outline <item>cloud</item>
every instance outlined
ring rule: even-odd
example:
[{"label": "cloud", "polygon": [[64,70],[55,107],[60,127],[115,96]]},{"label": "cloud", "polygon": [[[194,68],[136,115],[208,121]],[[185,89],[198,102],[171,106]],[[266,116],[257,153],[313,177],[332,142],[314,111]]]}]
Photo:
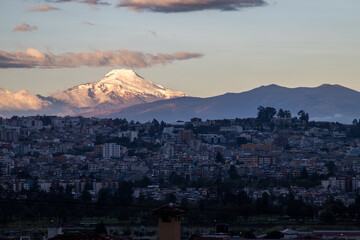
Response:
[{"label": "cloud", "polygon": [[125,7],[130,9],[134,11],[143,11],[162,12],[166,13],[175,12],[182,12],[197,11],[211,9],[227,11],[232,10],[237,10],[241,8],[247,7],[260,6],[265,4],[264,0],[119,0],[118,7]]},{"label": "cloud", "polygon": [[80,2],[84,2],[89,4],[100,5],[110,5],[110,3],[104,1],[98,0],[80,0]]},{"label": "cloud", "polygon": [[16,31],[31,31],[36,30],[39,28],[36,26],[30,26],[29,24],[25,23],[21,24],[23,25],[18,26],[13,29],[14,33]]},{"label": "cloud", "polygon": [[41,12],[55,10],[60,10],[60,8],[53,7],[49,5],[42,5],[44,6],[40,6],[27,9],[28,12]]},{"label": "cloud", "polygon": [[0,51],[0,68],[70,68],[83,66],[96,67],[108,66],[115,67],[127,67],[144,68],[159,64],[165,65],[177,60],[184,60],[201,57],[204,55],[200,53],[179,52],[172,54],[164,54],[160,53],[155,55],[136,51],[123,50],[107,51],[103,51],[97,50],[92,52],[72,53],[67,53],[56,55],[50,52],[43,53],[33,48],[28,48],[26,52],[23,51],[11,52]]},{"label": "cloud", "polygon": [[148,34],[154,37],[157,37],[157,32],[155,31],[149,31],[151,30],[147,31],[147,35]]},{"label": "cloud", "polygon": [[23,111],[32,110],[38,110],[48,105],[50,103],[49,102],[41,100],[40,98],[35,95],[32,94],[25,90],[20,90],[19,92],[15,93],[6,89],[0,88],[0,111],[4,111],[25,110]]},{"label": "cloud", "polygon": [[110,5],[110,3],[105,1],[99,0],[47,0],[49,1],[58,3],[69,2],[76,2],[85,3],[93,5]]},{"label": "cloud", "polygon": [[91,25],[91,26],[96,25],[92,23],[87,21],[83,21],[82,24]]}]

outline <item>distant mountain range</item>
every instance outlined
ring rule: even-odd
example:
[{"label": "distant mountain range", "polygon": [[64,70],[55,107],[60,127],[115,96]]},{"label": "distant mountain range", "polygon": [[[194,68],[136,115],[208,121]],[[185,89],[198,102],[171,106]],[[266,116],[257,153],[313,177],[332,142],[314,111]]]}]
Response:
[{"label": "distant mountain range", "polygon": [[14,115],[22,116],[39,114],[76,115],[118,118],[125,118],[144,122],[154,119],[163,120],[167,122],[174,122],[178,120],[188,120],[194,117],[205,119],[215,119],[256,117],[258,106],[270,106],[278,109],[283,108],[291,111],[295,116],[300,109],[310,114],[310,120],[325,121],[334,121],[349,123],[355,118],[360,118],[360,92],[338,85],[325,84],[314,88],[301,87],[297,88],[288,88],[275,85],[264,86],[240,93],[230,93],[208,98],[188,97],[184,93],[164,88],[141,77],[131,70],[112,70],[101,81],[80,85],[47,97],[31,94],[24,90],[14,93],[4,89],[0,89],[0,115],[6,117]]},{"label": "distant mountain range", "polygon": [[238,93],[228,93],[214,97],[204,98],[185,97],[132,106],[103,116],[104,117],[125,117],[129,119],[136,119],[140,121],[147,121],[154,118],[161,119],[165,121],[188,120],[193,117],[198,117],[204,119],[213,119],[236,118],[256,117],[258,106],[270,106],[278,109],[283,108],[291,111],[294,117],[301,109],[310,114],[310,120],[323,121],[336,121],[346,123],[350,123],[355,118],[360,118],[360,93],[351,89],[343,87],[339,85],[331,85],[325,84],[318,87],[312,88],[301,87],[299,88],[288,88],[275,85],[263,86],[246,92]]}]

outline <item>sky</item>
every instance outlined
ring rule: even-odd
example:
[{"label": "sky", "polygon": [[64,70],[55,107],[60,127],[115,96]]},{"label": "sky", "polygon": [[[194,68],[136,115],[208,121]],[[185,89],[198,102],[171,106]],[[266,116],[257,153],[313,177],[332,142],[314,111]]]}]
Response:
[{"label": "sky", "polygon": [[151,81],[169,88],[181,91],[191,96],[205,97],[223,94],[227,92],[243,92],[263,85],[276,84],[288,87],[314,87],[325,83],[342,85],[360,91],[360,0],[354,0],[0,0],[0,87],[15,92],[25,89],[34,94],[48,95],[84,83],[98,81],[111,69],[126,68],[134,69],[138,74]]}]

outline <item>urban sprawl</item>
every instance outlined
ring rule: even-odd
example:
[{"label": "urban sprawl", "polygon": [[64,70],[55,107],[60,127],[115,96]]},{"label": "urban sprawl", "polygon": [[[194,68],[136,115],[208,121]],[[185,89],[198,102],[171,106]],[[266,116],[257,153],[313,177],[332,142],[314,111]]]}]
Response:
[{"label": "urban sprawl", "polygon": [[[48,192],[57,191],[61,188],[71,193],[74,199],[84,198],[84,191],[92,202],[96,202],[104,189],[111,191],[119,188],[119,184],[124,181],[133,183],[131,191],[132,199],[151,199],[155,201],[171,201],[179,205],[200,206],[202,201],[219,201],[219,189],[215,187],[217,182],[229,183],[230,196],[239,196],[239,192],[244,193],[252,200],[263,199],[265,195],[279,197],[292,196],[313,207],[321,207],[330,199],[335,202],[341,202],[346,208],[355,203],[360,189],[360,153],[359,124],[357,120],[350,124],[309,121],[309,115],[302,110],[295,117],[288,111],[259,107],[258,118],[212,120],[192,119],[188,122],[165,123],[155,120],[143,123],[118,119],[101,119],[97,118],[48,116],[14,117],[7,119],[0,118],[0,191],[2,199],[10,192],[15,193],[16,199],[26,199],[30,190],[36,186],[39,191]],[[226,192],[222,192],[220,197],[223,202],[226,197]]]}]

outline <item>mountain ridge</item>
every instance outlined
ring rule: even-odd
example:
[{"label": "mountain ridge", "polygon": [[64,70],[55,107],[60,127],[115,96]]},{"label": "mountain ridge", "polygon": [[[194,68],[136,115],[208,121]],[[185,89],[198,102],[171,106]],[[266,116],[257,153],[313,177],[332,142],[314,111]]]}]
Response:
[{"label": "mountain ridge", "polygon": [[258,106],[268,106],[290,110],[295,116],[300,109],[309,112],[311,120],[326,121],[339,121],[349,123],[360,115],[360,106],[356,103],[360,101],[360,93],[352,89],[338,85],[324,84],[317,87],[305,87],[289,88],[271,84],[272,85],[258,87],[251,90],[239,93],[228,93],[221,95],[205,98],[179,98],[132,106],[100,117],[122,117],[144,121],[152,120],[151,117],[155,116],[165,121],[188,120],[193,117],[197,117],[207,119],[239,118],[248,117],[256,117]]},{"label": "mountain ridge", "polygon": [[360,106],[356,103],[360,102],[360,92],[337,84],[325,84],[315,87],[298,87],[292,88],[281,86],[275,84],[265,85],[243,92],[230,92],[220,95],[209,97],[191,97],[181,92],[169,89],[145,79],[133,71],[124,69],[120,70],[114,69],[108,73],[99,81],[84,83],[53,94],[47,97],[32,94],[25,90],[21,90],[16,93],[0,88],[0,115],[6,117],[14,115],[35,115],[39,114],[56,115],[80,115],[88,117],[114,117],[127,118],[131,120],[147,121],[157,118],[165,121],[188,120],[193,117],[198,117],[206,119],[217,119],[242,117],[256,117],[258,106],[268,106],[290,110],[294,115],[300,110],[304,110],[310,114],[311,120],[319,120],[349,122],[360,116]]}]

